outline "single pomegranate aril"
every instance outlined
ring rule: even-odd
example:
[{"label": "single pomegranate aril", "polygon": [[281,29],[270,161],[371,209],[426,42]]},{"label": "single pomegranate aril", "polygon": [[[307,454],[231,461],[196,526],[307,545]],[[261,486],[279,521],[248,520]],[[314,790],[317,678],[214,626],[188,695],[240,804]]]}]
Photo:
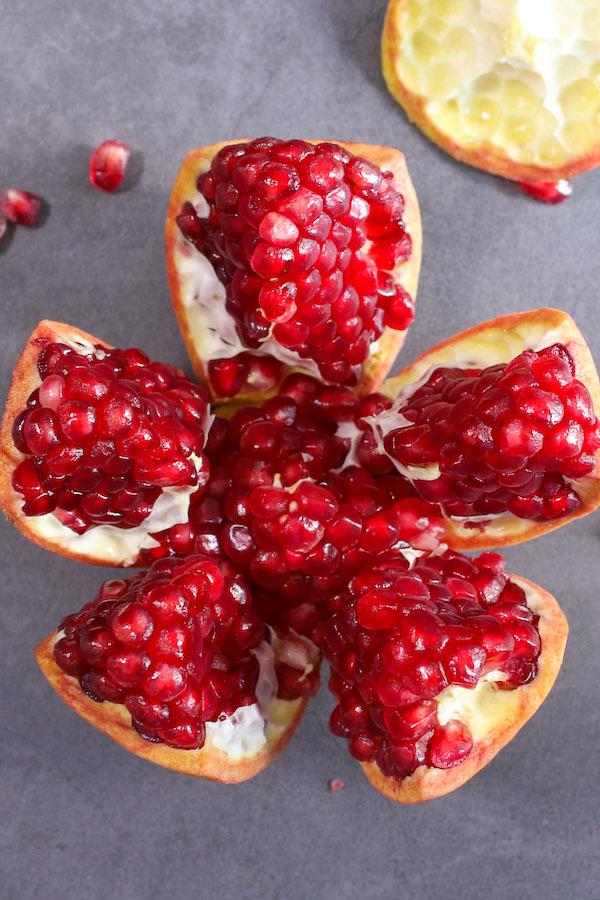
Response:
[{"label": "single pomegranate aril", "polygon": [[527,195],[551,204],[558,204],[562,202],[570,196],[572,192],[572,185],[570,180],[562,179],[556,182],[519,182],[519,186]]},{"label": "single pomegranate aril", "polygon": [[89,168],[89,175],[91,183],[97,188],[105,192],[112,192],[119,187],[123,179],[131,154],[130,148],[124,143],[112,140],[104,142],[95,149],[90,159]]},{"label": "single pomegranate aril", "polygon": [[[0,195],[0,208],[5,217],[12,222],[18,225],[31,226],[37,224],[39,220],[41,212],[41,201],[39,197],[26,191],[14,188],[10,188],[3,191]],[[5,222],[4,228],[0,228],[3,234],[6,226]]]},{"label": "single pomegranate aril", "polygon": [[1,241],[6,231],[7,225],[7,220],[4,216],[0,216],[0,241]]}]

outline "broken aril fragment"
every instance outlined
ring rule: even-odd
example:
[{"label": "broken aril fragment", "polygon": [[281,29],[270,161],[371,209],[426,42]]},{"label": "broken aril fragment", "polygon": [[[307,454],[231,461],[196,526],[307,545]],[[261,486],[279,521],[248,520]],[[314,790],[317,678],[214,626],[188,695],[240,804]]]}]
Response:
[{"label": "broken aril fragment", "polygon": [[131,565],[137,562],[142,548],[156,545],[150,533],[188,520],[190,497],[205,486],[209,465],[203,452],[210,418],[207,394],[175,367],[151,361],[138,349],[118,350],[71,326],[45,321],[36,328],[17,363],[5,410],[0,437],[0,501],[5,514],[30,539],[61,554],[85,561],[113,565]]},{"label": "broken aril fragment", "polygon": [[368,418],[370,449],[375,464],[386,456],[426,502],[437,503],[447,522],[446,542],[455,549],[492,547],[529,539],[594,510],[600,502],[600,429],[595,410],[600,409],[600,384],[589,349],[572,319],[562,311],[546,309],[500,317],[458,334],[430,350],[380,388],[391,403]]},{"label": "broken aril fragment", "polygon": [[479,771],[510,740],[546,698],[560,667],[568,630],[567,622],[555,600],[538,586],[505,572],[502,556],[489,552],[473,560],[452,551],[422,555],[409,569],[392,561],[351,580],[346,598],[316,634],[332,673],[329,684],[337,702],[329,723],[333,733],[348,740],[350,753],[359,760],[368,779],[381,793],[399,802],[410,803],[435,798],[455,789]]},{"label": "broken aril fragment", "polygon": [[172,299],[195,372],[216,397],[250,399],[271,392],[291,370],[306,371],[335,384],[357,384],[364,393],[382,381],[392,364],[412,319],[421,256],[421,233],[418,203],[401,153],[387,148],[369,145],[263,138],[212,145],[191,151],[184,160],[172,192],[166,224],[167,266]]},{"label": "broken aril fragment", "polygon": [[[94,601],[70,616],[35,650],[38,663],[55,690],[77,713],[138,756],[180,772],[225,782],[241,782],[263,770],[285,747],[299,723],[309,699],[319,686],[319,655],[314,645],[291,634],[279,638],[267,629],[254,609],[250,585],[232,566],[199,556],[158,561],[148,570],[125,579],[105,581]],[[297,673],[296,684],[289,675]]]}]

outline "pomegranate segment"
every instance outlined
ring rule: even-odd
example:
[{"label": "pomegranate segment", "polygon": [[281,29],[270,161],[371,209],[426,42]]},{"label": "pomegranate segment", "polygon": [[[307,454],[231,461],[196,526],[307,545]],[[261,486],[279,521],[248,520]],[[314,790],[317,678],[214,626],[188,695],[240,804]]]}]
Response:
[{"label": "pomegranate segment", "polygon": [[[36,195],[20,189],[11,188],[3,191],[0,195],[0,208],[5,217],[10,221],[18,225],[31,226],[37,224],[39,220],[41,212],[41,199]],[[2,228],[0,222],[0,238],[6,225]]]},{"label": "pomegranate segment", "polygon": [[563,518],[577,511],[581,503],[576,483],[590,475],[596,467],[596,454],[600,446],[600,428],[587,387],[576,376],[574,361],[566,346],[557,343],[538,351],[526,350],[510,362],[481,369],[437,367],[423,383],[400,394],[392,409],[382,410],[373,418],[378,452],[383,448],[425,501],[439,504],[446,516],[467,519],[471,517],[492,517],[507,512],[518,518],[546,521]]},{"label": "pomegranate segment", "polygon": [[346,601],[318,630],[319,643],[332,671],[330,686],[338,702],[330,721],[332,732],[348,740],[350,753],[361,762],[375,762],[384,776],[400,781],[412,775],[421,766],[440,769],[452,768],[467,760],[476,741],[456,699],[456,688],[463,688],[474,697],[484,684],[491,690],[511,690],[535,680],[541,645],[536,616],[530,610],[524,590],[504,571],[504,560],[499,554],[485,553],[476,560],[448,551],[419,558],[410,570],[391,561],[351,580]]},{"label": "pomegranate segment", "polygon": [[570,181],[566,179],[562,179],[556,182],[519,182],[519,186],[527,195],[532,197],[554,205],[561,203],[571,195],[572,191],[572,185]]},{"label": "pomegranate segment", "polygon": [[20,499],[23,517],[37,517],[52,513],[60,524],[80,536],[95,526],[112,526],[126,530],[145,525],[160,499],[161,511],[157,526],[178,511],[168,506],[186,498],[205,484],[209,467],[203,452],[209,413],[206,392],[190,382],[183,372],[171,366],[151,361],[138,349],[117,350],[89,342],[61,341],[58,334],[39,328],[29,346],[38,370],[25,373],[30,384],[38,384],[12,422],[12,441],[17,453],[12,472],[12,487]]},{"label": "pomegranate segment", "polygon": [[119,187],[123,179],[131,154],[130,148],[124,143],[112,140],[104,142],[95,149],[90,159],[89,168],[89,175],[91,183],[97,188],[105,192],[112,192]]},{"label": "pomegranate segment", "polygon": [[[211,261],[226,291],[226,312],[233,318],[241,346],[250,350],[260,348],[268,338],[283,350],[275,354],[300,366],[305,359],[314,360],[323,379],[336,384],[355,384],[372,347],[386,327],[404,331],[412,322],[414,305],[410,294],[396,283],[391,273],[412,256],[412,242],[403,218],[405,200],[395,187],[393,174],[333,143],[313,144],[299,140],[286,141],[266,138],[222,147],[214,157],[209,170],[198,177],[197,188],[209,211],[204,217],[187,198],[174,216],[180,233]],[[245,379],[230,359],[211,359],[209,372],[213,391],[226,391],[220,396],[234,396],[241,391]]]},{"label": "pomegranate segment", "polygon": [[[310,694],[302,680],[309,680],[313,694],[318,686],[318,659],[313,648],[290,634],[281,640],[270,636],[255,610],[247,581],[233,567],[199,556],[158,561],[150,570],[125,579],[105,581],[94,601],[63,620],[54,648],[54,660],[61,670],[79,681],[80,688],[91,700],[124,705],[131,716],[131,725],[144,741],[162,743],[179,750],[202,749],[208,733],[214,745],[220,747],[229,730],[224,721],[231,720],[240,734],[246,726],[250,742],[253,723],[259,718],[263,726],[252,752],[257,752],[265,742],[264,729],[267,708],[275,692],[288,701]],[[278,664],[275,669],[272,641],[278,651]]]}]

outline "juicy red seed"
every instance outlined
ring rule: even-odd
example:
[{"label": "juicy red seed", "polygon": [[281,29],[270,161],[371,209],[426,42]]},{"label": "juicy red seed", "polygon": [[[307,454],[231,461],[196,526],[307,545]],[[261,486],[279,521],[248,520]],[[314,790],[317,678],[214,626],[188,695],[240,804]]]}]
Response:
[{"label": "juicy red seed", "polygon": [[0,208],[8,220],[18,225],[31,226],[37,224],[39,220],[41,212],[41,201],[39,197],[29,192],[14,188],[10,188],[3,191],[0,195]]},{"label": "juicy red seed", "polygon": [[559,204],[569,197],[572,191],[571,181],[562,179],[556,182],[518,182],[521,188],[527,195],[551,204]]},{"label": "juicy red seed", "polygon": [[[60,343],[45,343],[37,361],[42,384],[30,395],[26,409],[15,418],[12,437],[18,450],[30,457],[16,468],[12,482],[23,495],[25,515],[41,515],[55,510],[60,522],[81,535],[91,526],[103,524],[126,528],[137,527],[149,515],[163,488],[178,485],[203,488],[208,477],[207,459],[201,455],[205,440],[204,434],[208,398],[176,368],[151,362],[139,349],[115,350],[81,347],[80,353]],[[197,454],[192,464],[191,453]]]},{"label": "juicy red seed", "polygon": [[467,758],[473,747],[473,740],[467,727],[457,722],[450,721],[445,727],[439,726],[435,728],[429,747],[429,760],[431,765],[437,768],[444,769],[453,767],[461,763]]},{"label": "juicy red seed", "polygon": [[90,159],[89,168],[89,174],[90,180],[94,186],[105,192],[111,192],[117,189],[121,183],[132,151],[126,144],[112,140],[104,142],[95,149]]},{"label": "juicy red seed", "polygon": [[[374,260],[378,253],[384,267],[392,268],[411,253],[411,243],[402,221],[403,200],[393,189],[391,178],[365,159],[353,157],[336,145],[271,140],[225,148],[215,156],[210,172],[199,178],[198,189],[209,203],[209,218],[200,221],[188,201],[176,219],[183,234],[210,255],[226,288],[226,309],[234,317],[240,338],[250,348],[269,337],[269,321],[276,324],[272,337],[302,357],[313,356],[323,377],[345,385],[356,382],[355,367],[363,363],[373,342],[382,334],[384,326],[382,311],[387,308],[385,325],[405,330],[412,318],[412,299],[403,291],[394,292],[394,299],[377,293],[377,268],[362,249],[367,237],[362,225],[375,207],[379,234],[374,234],[370,253]],[[208,368],[213,388],[221,396],[233,396],[240,391],[245,376],[230,364],[222,379]]]}]

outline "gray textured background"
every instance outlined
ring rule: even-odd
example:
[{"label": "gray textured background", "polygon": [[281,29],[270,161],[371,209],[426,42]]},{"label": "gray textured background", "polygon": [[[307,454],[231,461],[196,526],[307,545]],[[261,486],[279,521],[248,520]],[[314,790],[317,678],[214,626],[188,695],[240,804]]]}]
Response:
[{"label": "gray textured background", "polygon": [[[55,0],[14,0],[0,4],[0,187],[19,186],[40,193],[51,206],[47,222],[37,230],[20,229],[0,246],[1,388],[5,394],[17,355],[36,322],[43,316],[71,322],[118,346],[139,345],[154,356],[187,367],[186,355],[170,307],[164,269],[162,229],[169,191],[181,158],[194,146],[229,138],[258,136],[317,137],[389,144],[405,151],[424,215],[425,248],[417,317],[402,354],[403,362],[455,331],[502,312],[552,305],[571,311],[600,359],[598,234],[600,170],[577,179],[573,197],[556,209],[526,198],[517,187],[457,164],[412,128],[386,91],[380,72],[378,45],[385,0],[150,0],[65,3]],[[540,712],[486,770],[453,795],[413,808],[396,806],[373,791],[342,743],[327,732],[331,703],[325,688],[313,702],[289,750],[257,779],[238,787],[199,782],[136,759],[72,713],[53,693],[35,665],[31,650],[66,614],[93,596],[105,572],[57,558],[28,543],[8,523],[0,523],[2,554],[2,818],[0,822],[3,898],[106,898],[322,898],[480,899],[600,898],[598,803],[598,516],[591,516],[538,541],[507,551],[510,568],[544,585],[559,598],[570,620],[571,634],[564,667],[554,691]],[[129,142],[136,154],[127,188],[112,196],[93,190],[86,177],[90,149],[107,137]],[[328,780],[344,778],[345,790],[330,794]]]}]

